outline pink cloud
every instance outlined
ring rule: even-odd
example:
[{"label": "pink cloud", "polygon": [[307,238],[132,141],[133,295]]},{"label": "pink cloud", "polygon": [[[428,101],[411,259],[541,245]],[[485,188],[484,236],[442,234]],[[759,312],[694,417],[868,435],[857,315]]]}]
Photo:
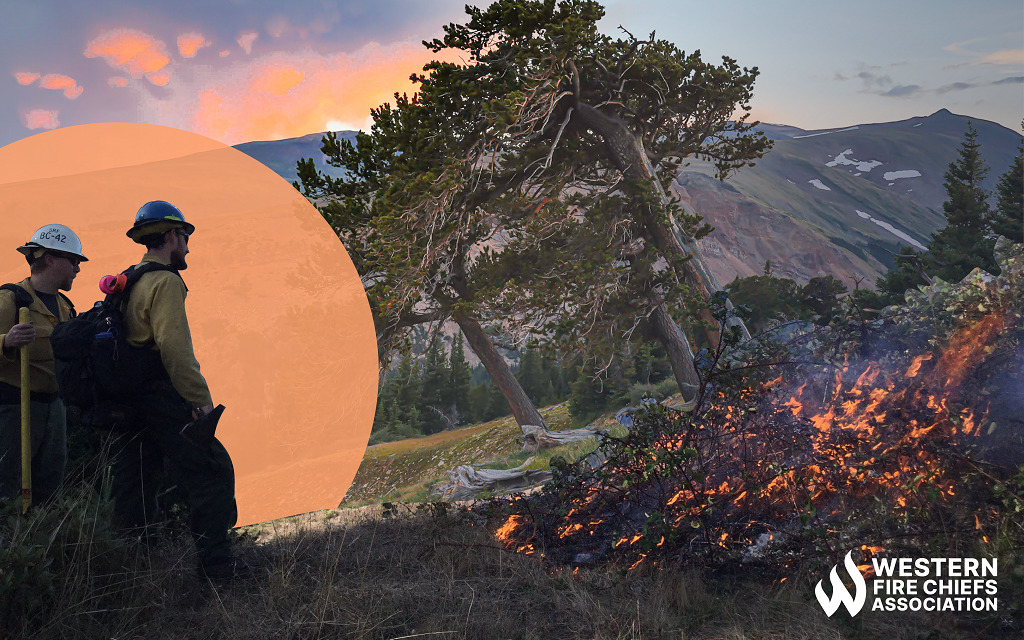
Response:
[{"label": "pink cloud", "polygon": [[61,74],[46,74],[40,81],[40,87],[53,90],[63,90],[65,97],[71,100],[78,98],[84,90],[72,77]]},{"label": "pink cloud", "polygon": [[146,76],[149,81],[156,86],[166,86],[170,81],[171,77],[169,73],[165,71],[160,71],[151,73]]},{"label": "pink cloud", "polygon": [[120,76],[116,76],[108,78],[107,83],[109,87],[116,88],[122,88],[127,87],[128,83],[128,79]]},{"label": "pink cloud", "polygon": [[47,89],[64,89],[76,86],[76,81],[72,78],[68,76],[60,74],[46,74],[40,81],[40,87]]},{"label": "pink cloud", "polygon": [[187,58],[191,58],[195,56],[199,49],[210,46],[211,43],[201,34],[197,32],[189,32],[178,35],[177,42],[178,49],[181,56]]},{"label": "pink cloud", "polygon": [[22,118],[24,126],[31,130],[43,129],[48,130],[54,129],[60,126],[57,110],[33,109],[22,113]]},{"label": "pink cloud", "polygon": [[15,72],[14,76],[17,82],[21,85],[26,86],[31,84],[41,77],[39,73],[25,72]]},{"label": "pink cloud", "polygon": [[222,58],[226,57],[230,55],[230,51],[228,50],[221,50],[218,55]]},{"label": "pink cloud", "polygon": [[244,50],[246,54],[251,54],[252,46],[258,37],[258,33],[251,31],[240,33],[236,41],[240,47]]},{"label": "pink cloud", "polygon": [[107,31],[89,42],[83,53],[86,57],[103,57],[111,67],[125,70],[137,79],[144,76],[152,82],[154,77],[161,81],[168,73],[158,74],[170,62],[165,43],[144,32],[132,29],[119,28]]}]

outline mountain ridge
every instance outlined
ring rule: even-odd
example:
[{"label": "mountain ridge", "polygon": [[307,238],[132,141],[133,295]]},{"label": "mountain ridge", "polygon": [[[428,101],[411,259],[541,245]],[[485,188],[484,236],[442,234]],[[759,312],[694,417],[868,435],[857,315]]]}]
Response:
[{"label": "mountain ridge", "polygon": [[[945,198],[944,175],[949,163],[955,159],[969,120],[978,132],[981,156],[990,170],[981,186],[991,192],[1016,155],[1021,135],[999,124],[941,109],[932,114],[891,122],[860,124],[839,128],[807,130],[783,124],[761,123],[755,128],[774,140],[774,148],[752,166],[739,169],[722,182],[714,178],[714,167],[707,161],[692,159],[682,165],[670,188],[687,210],[702,215],[716,229],[699,243],[719,284],[762,272],[766,260],[770,260],[775,274],[802,282],[830,272],[851,286],[872,286],[875,278],[892,265],[892,258],[903,244],[922,247],[945,222],[941,207]],[[327,165],[320,150],[322,134],[315,133],[284,140],[247,142],[235,146],[291,182],[296,180],[296,160],[311,156],[319,169],[337,178],[343,170]],[[356,132],[342,131],[338,137],[354,141]]]}]

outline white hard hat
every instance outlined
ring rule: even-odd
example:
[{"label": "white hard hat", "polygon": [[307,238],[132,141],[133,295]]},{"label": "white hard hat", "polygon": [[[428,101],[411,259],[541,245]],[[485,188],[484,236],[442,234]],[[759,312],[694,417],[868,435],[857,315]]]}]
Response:
[{"label": "white hard hat", "polygon": [[68,227],[60,224],[48,224],[37,230],[26,244],[16,249],[27,256],[38,249],[43,249],[61,252],[76,256],[83,261],[89,260],[82,253],[82,247],[81,242],[77,235]]}]

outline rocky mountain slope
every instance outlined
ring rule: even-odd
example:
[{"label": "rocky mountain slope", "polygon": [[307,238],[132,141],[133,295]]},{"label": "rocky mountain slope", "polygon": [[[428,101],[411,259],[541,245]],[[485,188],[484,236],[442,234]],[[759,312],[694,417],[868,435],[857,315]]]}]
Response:
[{"label": "rocky mountain slope", "polygon": [[708,163],[695,161],[682,168],[673,188],[685,207],[704,216],[717,229],[701,243],[711,267],[723,284],[736,277],[761,273],[766,260],[771,260],[776,275],[803,281],[829,272],[850,284],[859,279],[872,286],[875,277],[889,267],[900,245],[924,246],[932,233],[943,225],[944,175],[949,163],[956,158],[969,119],[977,131],[983,158],[991,170],[982,186],[991,191],[1014,157],[1021,135],[994,123],[940,111],[930,116],[889,123],[861,125],[836,130],[808,131],[777,125],[763,125],[766,135],[776,140],[774,148],[753,167],[741,169],[724,182],[716,180]]}]

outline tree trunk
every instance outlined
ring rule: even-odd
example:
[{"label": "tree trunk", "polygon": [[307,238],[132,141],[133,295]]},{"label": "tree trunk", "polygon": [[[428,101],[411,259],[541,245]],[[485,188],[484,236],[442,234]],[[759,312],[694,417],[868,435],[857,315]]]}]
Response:
[{"label": "tree trunk", "polygon": [[[575,107],[585,126],[600,134],[612,161],[623,174],[635,180],[649,182],[663,205],[667,205],[669,200],[644,149],[642,139],[632,133],[622,121],[607,116],[592,106],[584,103],[577,103]],[[673,216],[669,213],[670,229],[666,229],[654,219],[653,212],[646,211],[641,221],[660,250],[665,253],[691,257],[684,264],[684,277],[703,299],[707,300],[720,288],[694,241],[686,236]],[[729,326],[736,326],[744,338],[750,338],[750,333],[740,319],[734,317],[729,320]],[[712,348],[718,347],[718,332],[714,329],[704,331]],[[701,313],[702,318],[709,319],[711,313]],[[727,308],[732,305],[727,301]]]},{"label": "tree trunk", "polygon": [[681,393],[687,403],[696,397],[700,383],[693,360],[692,351],[685,335],[667,311],[665,303],[656,307],[650,318],[654,335],[664,347]]},{"label": "tree trunk", "polygon": [[470,347],[480,360],[507,400],[517,423],[521,428],[525,425],[535,425],[546,429],[547,425],[512,373],[508,366],[476,319],[462,314],[457,314],[452,317],[461,329]]}]

